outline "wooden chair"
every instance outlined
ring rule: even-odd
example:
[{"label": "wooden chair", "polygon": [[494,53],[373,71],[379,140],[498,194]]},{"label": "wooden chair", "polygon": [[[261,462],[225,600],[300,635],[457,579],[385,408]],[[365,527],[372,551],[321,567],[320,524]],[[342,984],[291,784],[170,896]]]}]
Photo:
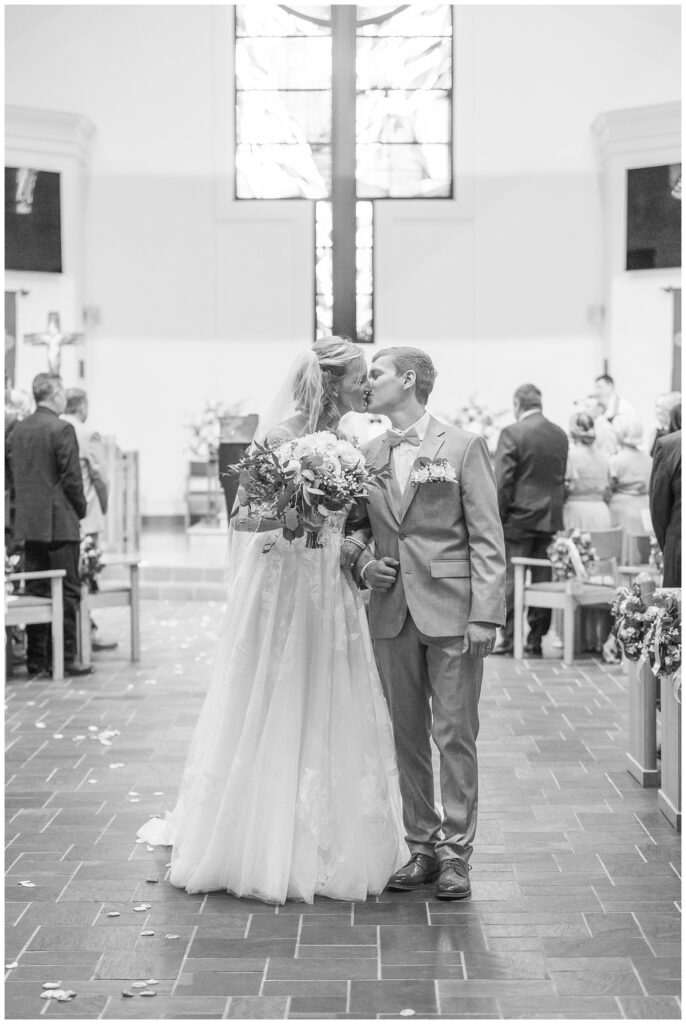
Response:
[{"label": "wooden chair", "polygon": [[185,505],[184,512],[184,529],[188,529],[194,516],[202,518],[207,518],[217,513],[219,504],[218,499],[219,490],[218,473],[218,463],[214,461],[189,461],[184,494]]},{"label": "wooden chair", "polygon": [[140,657],[140,602],[139,571],[140,559],[136,556],[109,556],[105,555],[102,560],[106,566],[128,566],[128,575],[121,579],[98,579],[98,591],[91,593],[86,585],[82,585],[79,621],[79,647],[80,659],[84,665],[90,665],[92,661],[91,636],[91,611],[98,608],[117,606],[129,606],[130,613],[131,661],[138,661]]},{"label": "wooden chair", "polygon": [[561,610],[563,614],[563,659],[566,664],[572,664],[574,656],[575,625],[577,610],[582,607],[610,607],[619,581],[618,565],[622,548],[622,528],[618,527],[607,531],[588,531],[597,554],[597,561],[592,568],[588,579],[571,578],[560,582],[552,581],[532,583],[526,568],[533,566],[552,566],[548,559],[513,557],[514,573],[514,657],[521,659],[523,655],[524,637],[524,615],[527,607],[541,607]]},{"label": "wooden chair", "polygon": [[13,595],[6,595],[5,625],[8,627],[29,624],[50,623],[52,639],[52,677],[57,681],[64,679],[64,654],[63,641],[64,631],[63,580],[66,574],[65,570],[47,570],[34,572],[20,572],[11,574],[5,579],[22,582],[30,580],[49,579],[51,588],[50,597],[37,597],[25,594]]}]

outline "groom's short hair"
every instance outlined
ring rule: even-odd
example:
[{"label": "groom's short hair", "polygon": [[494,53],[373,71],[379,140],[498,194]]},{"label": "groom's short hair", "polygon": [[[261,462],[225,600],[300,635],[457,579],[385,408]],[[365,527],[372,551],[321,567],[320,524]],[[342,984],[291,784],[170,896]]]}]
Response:
[{"label": "groom's short hair", "polygon": [[429,355],[420,349],[412,347],[394,347],[381,350],[374,355],[372,363],[382,356],[390,357],[399,376],[410,370],[415,371],[415,394],[417,399],[422,405],[426,404],[434,385],[437,373]]}]

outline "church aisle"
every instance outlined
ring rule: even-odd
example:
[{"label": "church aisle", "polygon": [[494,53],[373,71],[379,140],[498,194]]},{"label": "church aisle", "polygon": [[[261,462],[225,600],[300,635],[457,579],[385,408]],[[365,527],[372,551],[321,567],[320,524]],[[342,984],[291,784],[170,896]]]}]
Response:
[{"label": "church aisle", "polygon": [[[453,904],[436,901],[429,890],[411,894],[387,893],[362,905],[327,901],[276,908],[218,893],[188,896],[165,881],[170,851],[135,843],[136,828],[172,804],[190,736],[207,682],[221,608],[215,603],[142,602],[143,655],[138,666],[126,661],[126,645],[98,659],[94,677],[70,682],[28,681],[21,668],[7,686],[6,707],[6,1018],[59,1017],[77,1019],[400,1017],[491,1018],[679,1018],[679,838],[657,808],[656,791],[641,790],[625,770],[626,676],[589,660],[567,670],[550,658],[517,664],[509,658],[488,660],[482,702],[480,823],[472,866],[473,899]],[[126,634],[124,609],[102,612],[102,631]],[[40,998],[46,981],[78,993],[69,1004]]]}]

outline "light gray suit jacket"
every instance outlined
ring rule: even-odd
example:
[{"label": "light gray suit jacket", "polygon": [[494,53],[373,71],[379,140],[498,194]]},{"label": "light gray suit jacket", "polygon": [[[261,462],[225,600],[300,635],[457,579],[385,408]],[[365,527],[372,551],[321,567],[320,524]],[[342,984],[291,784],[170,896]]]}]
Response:
[{"label": "light gray suit jacket", "polygon": [[[505,619],[505,556],[503,532],[498,510],[495,479],[488,451],[481,437],[431,418],[417,457],[445,458],[455,470],[456,482],[409,483],[401,496],[394,478],[382,479],[373,486],[365,509],[374,539],[375,557],[392,556],[400,561],[397,580],[388,592],[372,591],[369,606],[370,633],[374,639],[395,637],[402,628],[408,608],[419,631],[429,636],[462,636],[469,622],[486,622],[503,626]],[[391,450],[385,434],[372,440],[363,450],[369,465],[380,468],[389,463]]]}]

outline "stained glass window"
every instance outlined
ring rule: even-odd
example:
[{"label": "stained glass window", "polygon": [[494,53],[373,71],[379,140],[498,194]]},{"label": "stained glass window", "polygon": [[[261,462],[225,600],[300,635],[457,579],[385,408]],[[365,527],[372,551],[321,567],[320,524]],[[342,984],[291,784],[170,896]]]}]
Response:
[{"label": "stained glass window", "polygon": [[[400,198],[444,198],[452,196],[452,9],[450,5],[349,5],[345,7],[262,4],[236,7],[236,198],[241,199],[301,198],[315,200],[315,300],[317,337],[336,331],[356,336],[359,341],[373,341],[373,200]],[[331,73],[334,51],[346,60],[356,87],[334,136],[332,130],[332,105],[336,84]],[[355,193],[339,194],[336,184],[336,151],[355,153]],[[335,269],[343,251],[354,261],[355,296],[340,283],[354,278]],[[350,245],[341,246],[341,230],[351,239]]]}]

